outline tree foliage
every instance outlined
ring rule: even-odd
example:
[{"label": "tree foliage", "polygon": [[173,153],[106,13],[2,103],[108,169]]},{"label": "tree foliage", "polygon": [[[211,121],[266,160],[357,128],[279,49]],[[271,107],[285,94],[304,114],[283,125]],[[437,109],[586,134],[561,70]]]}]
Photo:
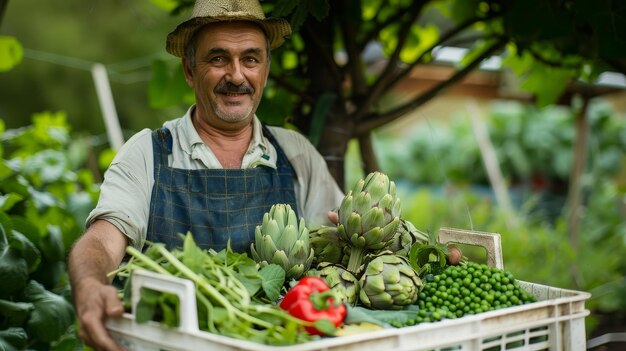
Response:
[{"label": "tree foliage", "polygon": [[[305,0],[296,2],[289,0],[269,0],[262,3],[269,16],[288,18],[294,31],[291,40],[273,53],[271,81],[266,90],[265,102],[259,111],[261,118],[274,123],[286,120],[308,135],[323,155],[339,183],[343,185],[343,158],[350,138],[358,138],[366,172],[378,168],[371,145],[370,132],[416,109],[478,68],[482,61],[494,55],[505,55],[504,63],[522,78],[522,87],[536,95],[540,104],[548,104],[555,101],[573,79],[582,78],[592,82],[602,71],[611,70],[625,72],[626,48],[619,33],[626,33],[626,3],[616,0],[441,0],[422,1],[402,0]],[[450,45],[464,46],[470,49],[449,79],[405,101],[393,104],[383,103],[385,97],[417,66],[433,63],[439,48]],[[380,44],[383,55],[374,58],[383,64],[383,69],[373,70],[367,55],[373,44]],[[194,2],[186,0],[160,1],[176,14],[182,13]]]}]

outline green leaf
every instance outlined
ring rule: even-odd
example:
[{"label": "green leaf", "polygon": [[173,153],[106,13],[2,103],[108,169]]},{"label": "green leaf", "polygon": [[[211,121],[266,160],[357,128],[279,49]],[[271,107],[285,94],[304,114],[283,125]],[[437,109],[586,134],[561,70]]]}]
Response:
[{"label": "green leaf", "polygon": [[170,67],[165,60],[155,60],[152,65],[153,69],[153,73],[149,85],[149,102],[151,107],[159,109],[183,104],[194,103],[195,97],[192,89],[188,86],[180,63],[176,64],[174,67]]},{"label": "green leaf", "polygon": [[162,9],[169,12],[173,10],[177,7],[179,2],[175,0],[150,0],[153,4]]},{"label": "green leaf", "polygon": [[413,62],[429,48],[437,42],[439,38],[439,29],[434,25],[429,25],[425,27],[417,26],[413,26],[409,37],[400,54],[400,59],[404,62],[408,63]]},{"label": "green leaf", "polygon": [[325,319],[320,319],[315,321],[314,323],[314,327],[318,330],[326,335],[333,335],[335,332],[336,328],[334,324],[329,320],[324,318]]},{"label": "green leaf", "polygon": [[298,2],[291,0],[278,0],[275,5],[274,9],[272,11],[272,16],[279,17],[285,17],[292,13],[293,9],[298,5]]},{"label": "green leaf", "polygon": [[16,193],[11,192],[11,193],[0,195],[0,211],[7,211],[11,209],[17,202],[21,201],[24,197]]},{"label": "green leaf", "polygon": [[26,286],[29,277],[28,270],[28,264],[21,256],[18,250],[8,246],[6,246],[2,249],[0,249],[0,283],[0,298],[10,296],[21,291]]},{"label": "green leaf", "polygon": [[41,284],[33,280],[31,280],[23,291],[22,296],[23,301],[33,303],[35,307],[27,323],[27,330],[29,335],[45,342],[51,342],[56,340],[64,334],[74,321],[74,310],[71,304],[62,297],[44,289]]},{"label": "green leaf", "polygon": [[282,52],[281,58],[282,64],[283,69],[287,70],[291,70],[297,68],[298,64],[298,56],[296,52],[289,50],[287,50]]},{"label": "green leaf", "polygon": [[25,349],[28,343],[28,335],[23,328],[15,327],[11,327],[4,330],[0,330],[0,349],[4,351],[23,350]]},{"label": "green leaf", "polygon": [[169,293],[162,293],[158,300],[158,304],[160,311],[162,315],[161,322],[166,325],[173,327],[179,326],[180,322],[179,318],[180,314],[180,305],[179,300],[177,295]]},{"label": "green leaf", "polygon": [[191,233],[189,231],[185,236],[183,246],[183,253],[181,261],[190,269],[195,272],[202,272],[204,269],[204,261],[210,259],[206,253],[196,244]]},{"label": "green leaf", "polygon": [[262,284],[263,290],[268,299],[272,301],[276,301],[280,295],[280,292],[285,280],[285,272],[283,268],[276,264],[269,264],[260,270],[259,273],[262,278]]},{"label": "green leaf", "polygon": [[318,146],[323,128],[325,124],[328,114],[333,104],[337,97],[335,93],[330,92],[326,92],[319,96],[315,105],[311,118],[309,138],[311,142],[314,146]]},{"label": "green leaf", "polygon": [[8,71],[21,62],[23,55],[23,50],[22,46],[19,41],[15,38],[10,36],[0,36],[0,72]]},{"label": "green leaf", "polygon": [[348,311],[343,324],[354,324],[366,322],[384,326],[394,321],[399,322],[404,324],[410,319],[415,317],[415,311],[408,308],[401,310],[374,310],[359,306],[354,307],[352,306],[348,306]]},{"label": "green leaf", "polygon": [[31,312],[34,308],[34,305],[31,303],[21,302],[17,302],[5,300],[0,299],[0,315],[6,317],[11,325],[22,325],[28,318]]},{"label": "green leaf", "polygon": [[537,106],[546,106],[557,101],[564,91],[570,81],[576,77],[576,70],[549,66],[534,59],[531,54],[527,52],[517,53],[512,49],[503,62],[503,65],[512,69],[522,82],[518,85],[520,89],[534,94],[537,98]]},{"label": "green leaf", "polygon": [[144,294],[143,290],[148,290],[150,289],[142,289],[141,297],[137,304],[134,312],[135,316],[136,323],[144,323],[153,320],[155,313],[155,305],[156,307],[155,301],[151,301],[145,297],[144,299]]},{"label": "green leaf", "polygon": [[457,23],[461,23],[475,16],[477,12],[479,7],[480,1],[474,0],[454,0],[450,8],[450,17]]},{"label": "green leaf", "polygon": [[11,246],[20,252],[21,256],[24,258],[27,263],[30,274],[37,268],[41,261],[41,255],[39,250],[26,236],[19,232],[13,231]]},{"label": "green leaf", "polygon": [[71,327],[69,331],[56,341],[51,343],[50,347],[50,351],[72,351],[79,350],[83,343],[78,339],[77,334]]}]

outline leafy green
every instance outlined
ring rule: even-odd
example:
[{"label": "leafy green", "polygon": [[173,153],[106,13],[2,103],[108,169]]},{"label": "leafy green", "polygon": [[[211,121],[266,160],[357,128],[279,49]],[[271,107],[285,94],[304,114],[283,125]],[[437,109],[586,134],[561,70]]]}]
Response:
[{"label": "leafy green", "polygon": [[47,290],[37,281],[31,280],[21,294],[22,300],[33,304],[34,308],[27,323],[27,329],[29,336],[33,336],[45,342],[52,342],[61,337],[74,322],[74,310],[71,304],[62,297]]},{"label": "leafy green", "polygon": [[[272,345],[287,345],[309,340],[309,336],[304,331],[304,322],[292,317],[288,312],[273,304],[267,304],[268,295],[274,298],[284,282],[284,272],[280,267],[271,265],[262,273],[258,271],[256,263],[244,253],[233,253],[229,246],[219,252],[212,250],[202,250],[196,244],[190,232],[184,238],[183,248],[176,248],[171,251],[167,250],[163,244],[149,243],[148,247],[143,253],[131,247],[127,247],[127,253],[132,257],[127,263],[112,273],[123,279],[130,278],[135,269],[145,269],[165,275],[171,275],[191,280],[195,285],[199,328],[209,332]],[[142,302],[137,308],[137,320],[159,320],[168,326],[177,323],[179,303],[173,295],[159,292],[143,291],[148,289],[142,289]],[[264,290],[255,296],[262,284]],[[128,283],[123,294],[127,296]]]},{"label": "leafy green", "polygon": [[28,318],[34,307],[33,303],[20,302],[16,302],[5,300],[0,300],[0,314],[6,317],[11,325],[22,325]]},{"label": "leafy green", "polygon": [[4,351],[22,350],[27,344],[28,340],[28,336],[26,332],[23,328],[12,327],[4,330],[0,330],[0,348]]},{"label": "leafy green", "polygon": [[276,264],[269,264],[261,269],[259,273],[262,279],[262,284],[263,290],[267,298],[271,301],[276,301],[280,295],[283,286],[285,281],[285,272],[283,268]]},{"label": "leafy green", "polygon": [[3,72],[9,70],[21,62],[23,55],[23,49],[21,44],[14,37],[6,36],[0,36],[0,72]]},{"label": "leafy green", "polygon": [[28,263],[23,259],[18,251],[6,244],[0,251],[0,283],[0,298],[9,296],[13,294],[17,293],[25,287],[28,281],[29,277]]},{"label": "leafy green", "polygon": [[12,238],[12,246],[18,250],[27,263],[28,267],[29,273],[32,273],[39,265],[41,261],[41,255],[39,249],[25,236],[21,232],[14,231]]},{"label": "leafy green", "polygon": [[140,299],[135,310],[135,318],[138,323],[143,323],[152,320],[158,321],[166,325],[173,327],[177,327],[179,324],[179,304],[178,297],[173,294],[160,292],[152,289],[142,288],[140,294]]},{"label": "leafy green", "polygon": [[356,324],[365,322],[385,326],[394,321],[404,323],[410,319],[415,317],[415,312],[414,307],[417,308],[416,306],[408,306],[402,310],[379,310],[371,309],[360,306],[348,306],[348,311],[344,323],[347,324]]}]

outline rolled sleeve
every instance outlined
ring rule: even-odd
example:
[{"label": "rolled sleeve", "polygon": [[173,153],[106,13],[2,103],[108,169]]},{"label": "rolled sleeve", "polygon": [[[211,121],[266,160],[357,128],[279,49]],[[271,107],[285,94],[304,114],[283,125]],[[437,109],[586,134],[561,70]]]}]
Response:
[{"label": "rolled sleeve", "polygon": [[271,128],[271,131],[275,136],[292,165],[298,177],[296,188],[296,196],[299,207],[299,211],[305,219],[308,227],[312,228],[331,224],[326,213],[338,207],[345,195],[332,176],[324,159],[314,146],[302,135],[294,131],[278,128]]},{"label": "rolled sleeve", "polygon": [[118,228],[123,234],[127,236],[131,245],[139,250],[145,242],[148,223],[149,208],[151,197],[151,191],[154,180],[153,173],[153,162],[151,132],[147,129],[140,132],[127,141],[117,154],[112,163],[105,173],[104,180],[101,186],[100,197],[97,205],[89,215],[86,221],[86,227],[99,219],[106,220]]}]

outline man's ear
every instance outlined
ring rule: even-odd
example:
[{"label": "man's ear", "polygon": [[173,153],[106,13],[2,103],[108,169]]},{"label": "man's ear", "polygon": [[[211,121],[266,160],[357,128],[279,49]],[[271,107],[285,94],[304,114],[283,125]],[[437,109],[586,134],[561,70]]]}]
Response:
[{"label": "man's ear", "polygon": [[182,60],[182,64],[186,82],[191,87],[193,87],[193,71],[189,68],[188,61],[186,57],[183,57]]}]

